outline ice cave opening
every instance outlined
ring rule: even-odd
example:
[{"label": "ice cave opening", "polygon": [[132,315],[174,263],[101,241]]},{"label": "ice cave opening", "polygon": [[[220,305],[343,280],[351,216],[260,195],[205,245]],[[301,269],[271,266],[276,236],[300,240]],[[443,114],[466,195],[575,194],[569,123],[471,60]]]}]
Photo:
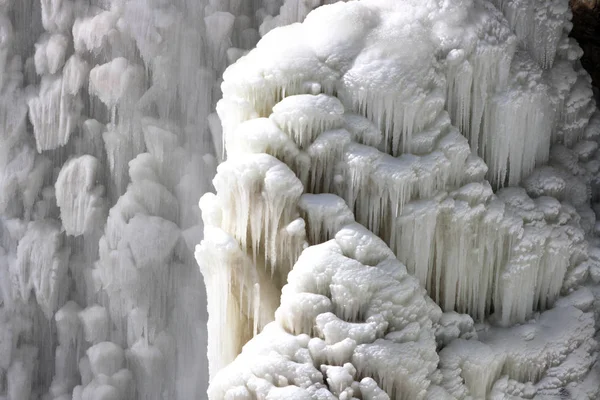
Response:
[{"label": "ice cave opening", "polygon": [[600,44],[600,33],[573,26],[574,21],[600,19],[598,1],[537,0],[0,0],[0,400],[291,400],[600,399],[600,222],[600,116],[588,67],[594,58],[592,41]]}]

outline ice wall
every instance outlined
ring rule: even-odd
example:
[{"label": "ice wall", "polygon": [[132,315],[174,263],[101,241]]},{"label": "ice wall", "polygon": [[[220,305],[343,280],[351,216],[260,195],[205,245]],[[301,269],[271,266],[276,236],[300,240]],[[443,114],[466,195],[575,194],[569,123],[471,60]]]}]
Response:
[{"label": "ice wall", "polygon": [[[265,35],[255,48],[226,70],[217,111],[222,122],[226,161],[218,167],[214,194],[206,194],[201,201],[206,236],[195,256],[214,294],[209,294],[210,399],[332,399],[597,398],[599,383],[595,311],[599,266],[596,218],[599,122],[588,76],[578,61],[582,50],[567,36],[571,27],[567,2],[408,1],[365,0],[324,5],[309,14],[293,0],[282,5],[279,19],[305,22],[281,27],[277,17],[260,26]],[[237,327],[237,335],[224,327]]]},{"label": "ice wall", "polygon": [[198,200],[210,187],[218,159],[222,156],[220,124],[212,112],[220,96],[220,77],[226,66],[257,43],[261,21],[279,9],[272,3],[268,12],[260,2],[191,0],[0,0],[0,398],[12,400],[49,399],[180,399],[205,398],[208,376],[206,356],[206,296],[203,281],[193,256],[193,248],[203,236]]},{"label": "ice wall", "polygon": [[[207,381],[205,325],[209,324],[211,396],[233,398],[416,398],[597,397],[594,315],[600,275],[596,220],[599,117],[594,111],[588,77],[577,61],[582,52],[566,35],[571,27],[566,2],[404,1],[363,0],[308,14],[331,0],[0,0],[0,399],[204,399]],[[206,316],[204,285],[191,251],[204,235],[206,239],[196,253],[207,287],[210,315]],[[217,163],[227,158],[213,183],[216,194],[202,197],[202,222],[196,201],[209,188]],[[264,34],[259,48],[244,57]],[[222,87],[225,97],[214,114]],[[308,18],[305,24],[276,29]]]}]

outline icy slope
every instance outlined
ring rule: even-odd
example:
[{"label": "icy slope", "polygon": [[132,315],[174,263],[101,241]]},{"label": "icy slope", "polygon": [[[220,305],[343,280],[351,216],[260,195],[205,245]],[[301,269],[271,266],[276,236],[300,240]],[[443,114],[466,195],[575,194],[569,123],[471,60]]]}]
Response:
[{"label": "icy slope", "polygon": [[[596,398],[598,389],[593,292],[586,287],[598,276],[596,217],[591,205],[597,201],[598,143],[599,128],[589,78],[579,65],[580,48],[567,38],[570,15],[565,2],[531,2],[523,12],[512,13],[525,2],[493,5],[485,1],[406,1],[364,0],[319,7],[301,23],[270,30],[252,51],[224,71],[223,98],[217,105],[227,160],[219,166],[215,181],[216,194],[205,195],[201,201],[206,237],[195,253],[209,289],[209,359],[211,374],[210,398],[427,398]],[[430,296],[440,307],[414,309],[416,298],[390,286],[403,275],[428,290],[421,301],[431,304]],[[367,244],[353,243],[343,262],[334,260],[340,234],[348,229],[379,243],[375,252]],[[399,342],[414,350],[423,336],[422,320],[431,322],[426,335],[437,338],[436,356],[419,346],[418,356],[399,348],[405,363],[389,356]],[[419,325],[394,324],[388,319],[400,314]]]}]

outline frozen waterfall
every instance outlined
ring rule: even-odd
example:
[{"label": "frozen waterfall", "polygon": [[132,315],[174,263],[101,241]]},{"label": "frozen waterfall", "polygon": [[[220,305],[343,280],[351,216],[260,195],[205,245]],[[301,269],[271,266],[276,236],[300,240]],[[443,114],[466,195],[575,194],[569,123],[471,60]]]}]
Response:
[{"label": "frozen waterfall", "polygon": [[158,0],[0,0],[0,400],[58,399],[62,400],[205,399],[208,377],[206,350],[206,292],[193,250],[202,237],[202,222],[197,200],[210,188],[221,151],[220,126],[214,110],[220,95],[220,77],[228,63],[256,45],[261,21],[276,10],[246,1]]},{"label": "frozen waterfall", "polygon": [[[295,11],[302,2],[286,1],[277,17],[262,25],[258,46],[225,70],[217,111],[222,123],[226,161],[218,166],[214,184],[216,192],[201,197],[205,235],[195,254],[208,287],[210,399],[597,399],[600,394],[600,368],[596,336],[600,274],[598,208],[600,113],[596,108],[589,76],[580,66],[581,49],[569,36],[571,14],[566,1],[474,1],[360,0],[325,5],[308,14]],[[303,23],[271,29],[278,19],[294,15]]]},{"label": "frozen waterfall", "polygon": [[600,175],[600,113],[593,98],[590,78],[579,62],[583,51],[568,35],[573,26],[567,0],[15,0],[0,0],[0,400],[291,400],[598,399],[600,395],[597,331],[600,321]]}]

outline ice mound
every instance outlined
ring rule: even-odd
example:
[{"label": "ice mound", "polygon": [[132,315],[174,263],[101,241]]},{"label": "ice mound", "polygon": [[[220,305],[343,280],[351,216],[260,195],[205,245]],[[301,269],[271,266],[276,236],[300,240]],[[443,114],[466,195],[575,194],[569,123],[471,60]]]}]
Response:
[{"label": "ice mound", "polygon": [[[423,398],[429,386],[441,378],[436,373],[437,356],[434,332],[431,328],[440,319],[441,311],[426,295],[416,279],[408,275],[405,268],[386,247],[383,242],[357,223],[342,228],[333,239],[322,244],[306,248],[289,276],[287,285],[283,287],[281,305],[275,314],[276,320],[265,327],[261,333],[245,345],[239,357],[219,373],[212,383],[208,394],[212,398],[225,398],[239,394],[246,397],[284,398],[284,393],[299,398],[336,398],[333,396],[360,396],[363,390],[385,396],[384,392],[401,396],[396,398]],[[381,357],[382,351],[388,355],[397,353],[398,357]],[[406,331],[411,331],[404,340],[397,339]],[[356,285],[356,281],[363,281],[370,286]]]}]

